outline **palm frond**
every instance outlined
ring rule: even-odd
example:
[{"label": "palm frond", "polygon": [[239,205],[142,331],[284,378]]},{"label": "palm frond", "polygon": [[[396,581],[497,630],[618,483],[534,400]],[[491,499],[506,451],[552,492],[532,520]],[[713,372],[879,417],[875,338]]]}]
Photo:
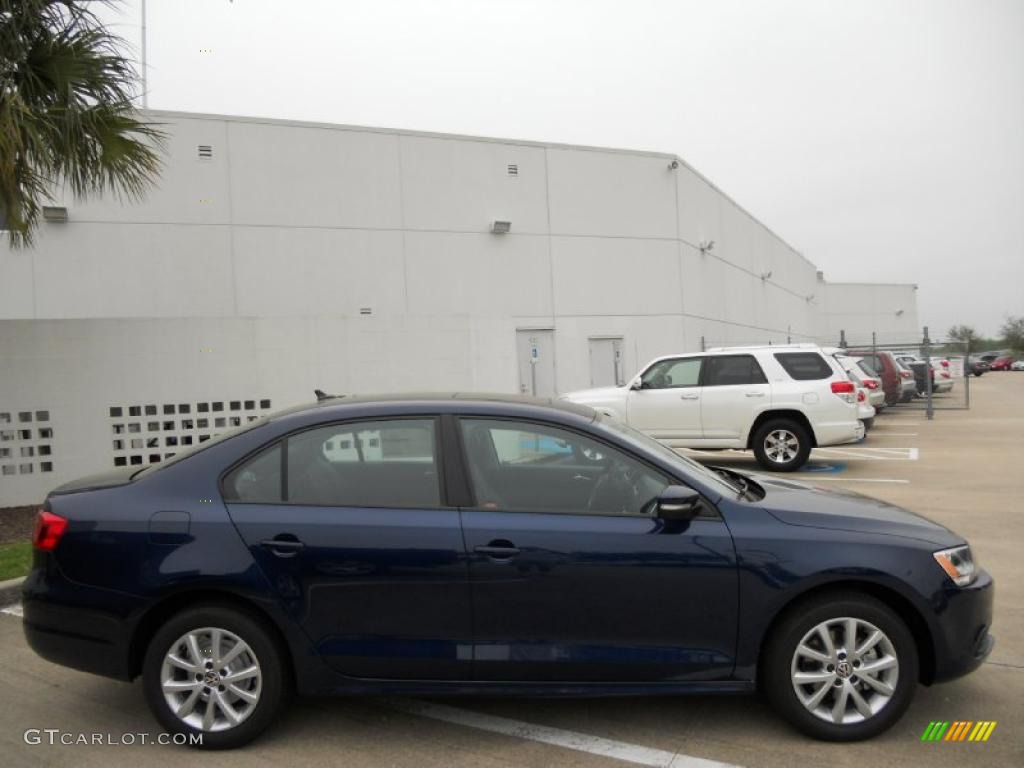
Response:
[{"label": "palm frond", "polygon": [[117,4],[110,0],[0,0],[0,206],[4,213],[12,247],[31,244],[43,202],[51,199],[58,185],[66,184],[78,199],[109,193],[126,200],[139,200],[159,174],[165,135],[158,124],[141,118],[133,106],[139,78],[131,61],[124,56],[125,42],[104,28],[90,6]]}]

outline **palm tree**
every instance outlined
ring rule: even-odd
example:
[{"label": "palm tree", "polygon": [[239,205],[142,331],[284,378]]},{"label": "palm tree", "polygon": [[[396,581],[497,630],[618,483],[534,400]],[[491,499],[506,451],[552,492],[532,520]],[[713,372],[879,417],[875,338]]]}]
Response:
[{"label": "palm tree", "polygon": [[[43,203],[53,199],[54,191],[65,184],[78,199],[111,191],[121,199],[138,199],[157,176],[164,135],[159,128],[138,118],[133,105],[137,78],[134,66],[120,52],[126,49],[124,41],[108,32],[94,13],[95,0],[0,0],[0,226],[8,230],[11,247],[31,244]],[[104,5],[113,5],[113,0],[99,0]]]}]

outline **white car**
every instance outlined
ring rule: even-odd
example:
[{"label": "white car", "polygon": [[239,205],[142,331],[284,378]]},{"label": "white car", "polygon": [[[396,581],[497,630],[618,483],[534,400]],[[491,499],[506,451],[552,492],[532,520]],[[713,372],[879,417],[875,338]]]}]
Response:
[{"label": "white car", "polygon": [[674,447],[717,449],[752,449],[760,465],[768,470],[794,471],[806,462],[812,447],[856,442],[864,437],[865,429],[859,419],[855,386],[837,361],[814,344],[713,349],[706,352],[664,356],[651,361],[626,385],[571,392],[561,398],[590,406]]},{"label": "white car", "polygon": [[859,366],[863,358],[845,356],[841,354],[835,354],[836,359],[857,388],[858,417],[864,425],[866,431],[872,428],[877,409],[884,407],[885,395],[880,385],[880,381],[867,375],[864,369]]},{"label": "white car", "polygon": [[1012,371],[1024,371],[1024,360],[1018,360],[1013,362],[1010,367]]}]

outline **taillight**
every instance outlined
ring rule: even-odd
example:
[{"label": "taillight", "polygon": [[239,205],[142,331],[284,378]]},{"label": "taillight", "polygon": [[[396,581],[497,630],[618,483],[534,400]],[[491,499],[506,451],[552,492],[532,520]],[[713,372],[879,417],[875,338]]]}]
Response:
[{"label": "taillight", "polygon": [[864,386],[868,389],[874,390],[879,387],[879,382],[875,379],[863,379]]},{"label": "taillight", "polygon": [[941,373],[941,377],[946,378],[950,378],[950,376],[949,372],[945,371],[942,371]]},{"label": "taillight", "polygon": [[855,389],[854,385],[852,381],[833,381],[831,384],[831,391],[836,394],[840,394],[853,393]]},{"label": "taillight", "polygon": [[32,541],[34,548],[45,551],[54,551],[68,525],[67,519],[41,508],[38,513]]},{"label": "taillight", "polygon": [[942,360],[940,365],[944,368],[949,368],[950,364],[948,360]]},{"label": "taillight", "polygon": [[866,399],[866,394],[864,390],[858,390],[857,393],[857,398],[858,402],[864,402]]},{"label": "taillight", "polygon": [[908,379],[912,378],[913,377],[913,373],[911,371],[901,370],[900,373],[901,378]]}]

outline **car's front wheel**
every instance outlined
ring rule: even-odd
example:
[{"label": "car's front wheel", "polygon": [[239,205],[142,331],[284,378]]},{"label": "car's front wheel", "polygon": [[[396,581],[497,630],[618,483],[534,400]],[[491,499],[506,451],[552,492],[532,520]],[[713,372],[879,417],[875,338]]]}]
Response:
[{"label": "car's front wheel", "polygon": [[755,433],[752,446],[758,463],[765,469],[773,471],[795,471],[805,464],[811,451],[811,440],[807,431],[800,423],[787,419],[776,419],[765,422]]},{"label": "car's front wheel", "polygon": [[779,713],[796,728],[813,737],[833,741],[850,741],[870,738],[888,729],[901,717],[911,702],[918,680],[918,653],[914,639],[903,620],[888,606],[875,598],[859,593],[833,593],[810,600],[789,611],[775,629],[764,651],[761,680],[763,691]]},{"label": "car's front wheel", "polygon": [[210,604],[187,609],[170,618],[155,634],[150,643],[143,664],[143,686],[149,706],[168,733],[189,735],[188,744],[215,749],[233,748],[251,741],[269,725],[282,703],[287,683],[281,650],[266,626],[254,616],[229,606]]}]

